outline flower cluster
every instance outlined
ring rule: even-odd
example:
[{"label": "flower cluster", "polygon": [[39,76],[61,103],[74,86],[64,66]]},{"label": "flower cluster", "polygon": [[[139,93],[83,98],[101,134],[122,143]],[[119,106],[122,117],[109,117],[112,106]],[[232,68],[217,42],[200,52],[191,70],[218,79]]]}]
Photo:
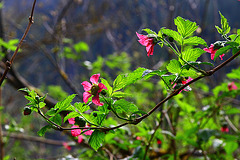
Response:
[{"label": "flower cluster", "polygon": [[95,105],[102,106],[103,104],[101,101],[100,103],[99,94],[103,89],[106,89],[107,91],[107,87],[103,84],[98,82],[100,75],[101,74],[95,74],[90,77],[90,82],[92,83],[90,83],[87,81],[82,82],[81,84],[83,85],[85,93],[84,91],[83,96],[83,100],[86,104],[87,103],[89,98],[92,97],[92,101]]},{"label": "flower cluster", "polygon": [[[77,137],[78,137],[78,143],[81,143],[83,140],[83,136],[81,134],[81,129],[75,129],[71,130],[71,132],[72,136]],[[74,125],[70,128],[79,128],[79,127],[75,122],[75,118],[72,118],[68,119],[69,124],[73,124]],[[91,130],[85,131],[88,129],[83,129],[84,134],[83,132],[83,134],[87,135],[91,135],[93,131]],[[85,127],[89,127],[91,126],[85,125]]]}]

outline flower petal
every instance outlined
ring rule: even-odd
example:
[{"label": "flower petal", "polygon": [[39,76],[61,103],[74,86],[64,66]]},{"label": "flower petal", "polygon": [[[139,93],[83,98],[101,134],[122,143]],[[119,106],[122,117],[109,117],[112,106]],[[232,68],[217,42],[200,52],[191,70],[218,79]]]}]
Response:
[{"label": "flower petal", "polygon": [[98,84],[98,79],[99,81],[100,74],[95,74],[91,76],[90,81],[94,84]]},{"label": "flower petal", "polygon": [[89,98],[92,96],[89,92],[84,92],[83,95],[83,99],[84,103],[87,103]]},{"label": "flower petal", "polygon": [[97,95],[92,98],[92,102],[96,105],[101,106],[105,103],[101,103],[99,97],[98,93]]},{"label": "flower petal", "polygon": [[[76,137],[80,135],[81,133],[81,129],[75,129],[71,130],[71,132],[72,136]],[[78,126],[75,126],[75,125],[70,128],[78,128]]]},{"label": "flower petal", "polygon": [[78,137],[78,143],[81,143],[83,141],[83,137],[84,136],[80,135]]},{"label": "flower petal", "polygon": [[75,124],[75,118],[69,118],[68,120],[69,124]]},{"label": "flower petal", "polygon": [[84,89],[84,91],[90,91],[92,86],[88,81],[85,81],[81,83],[83,85]]},{"label": "flower petal", "polygon": [[98,93],[99,93],[104,89],[108,90],[107,89],[107,88],[103,83],[99,83],[98,86],[99,88]]}]

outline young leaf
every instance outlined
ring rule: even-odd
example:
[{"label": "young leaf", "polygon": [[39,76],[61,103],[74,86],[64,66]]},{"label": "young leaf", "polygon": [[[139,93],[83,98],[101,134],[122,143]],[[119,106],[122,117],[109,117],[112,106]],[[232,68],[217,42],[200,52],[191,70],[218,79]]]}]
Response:
[{"label": "young leaf", "polygon": [[231,28],[230,27],[228,23],[226,18],[222,15],[220,11],[219,12],[219,13],[221,17],[221,21],[222,33],[220,34],[225,35],[229,33]]},{"label": "young leaf", "polygon": [[164,29],[163,27],[162,32],[162,33],[168,35],[170,37],[171,37],[180,44],[182,44],[182,38],[178,32],[168,29]]},{"label": "young leaf", "polygon": [[50,125],[47,125],[43,127],[36,133],[40,136],[44,136],[47,130],[52,128],[51,127]]},{"label": "young leaf", "polygon": [[180,62],[174,59],[172,60],[171,60],[169,64],[166,66],[168,67],[166,67],[169,72],[175,74],[179,74],[181,70],[181,66]]},{"label": "young leaf", "polygon": [[77,102],[75,103],[74,104],[74,105],[79,112],[82,113],[90,109],[90,107],[89,106],[84,104],[85,103]]},{"label": "young leaf", "polygon": [[60,111],[68,110],[72,111],[73,109],[74,108],[70,106],[72,105],[70,104],[74,98],[75,98],[76,94],[73,94],[69,96],[62,101],[58,102],[55,106],[55,107],[53,108],[58,109],[57,113],[62,112]]},{"label": "young leaf", "polygon": [[192,22],[188,20],[183,19],[183,18],[178,16],[178,17],[174,19],[174,22],[177,27],[178,32],[181,34],[183,38],[185,38],[191,36],[193,33],[198,27],[195,22]]},{"label": "young leaf", "polygon": [[96,152],[102,145],[103,140],[104,142],[105,133],[98,130],[94,130],[94,131],[91,136],[88,143],[89,143],[89,144]]},{"label": "young leaf", "polygon": [[204,39],[201,38],[196,36],[194,36],[187,39],[184,39],[183,41],[183,45],[195,45],[193,46],[198,45],[200,44],[205,46],[206,48],[207,46],[207,44]]},{"label": "young leaf", "polygon": [[157,35],[156,32],[155,32],[150,29],[146,28],[147,29],[141,29],[146,32],[150,35]]}]

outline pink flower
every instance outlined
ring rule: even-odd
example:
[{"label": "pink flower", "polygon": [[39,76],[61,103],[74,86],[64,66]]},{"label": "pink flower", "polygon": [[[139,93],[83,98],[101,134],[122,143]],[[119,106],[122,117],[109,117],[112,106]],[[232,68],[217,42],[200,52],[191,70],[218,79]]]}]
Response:
[{"label": "pink flower", "polygon": [[69,119],[68,120],[69,124],[75,124],[75,118],[71,118]]},{"label": "pink flower", "polygon": [[98,82],[100,75],[101,74],[95,74],[91,76],[90,81],[92,83],[90,83],[87,81],[82,82],[81,84],[83,85],[85,92],[83,94],[83,100],[86,104],[87,103],[89,98],[92,96],[93,96],[92,101],[95,104],[102,107],[103,103],[101,103],[99,98],[99,94],[103,89],[107,89],[105,85],[101,83],[98,83]]},{"label": "pink flower", "polygon": [[[210,44],[212,45],[208,48],[204,48],[203,50],[209,53],[211,53],[211,59],[214,60],[215,54],[216,53],[218,49],[215,49],[214,51],[214,44]],[[223,54],[221,55],[218,56],[222,59],[220,60],[224,60],[221,58],[226,54]]]},{"label": "pink flower", "polygon": [[[76,137],[80,135],[81,133],[81,129],[75,129],[71,130],[71,132],[72,136]],[[70,128],[78,128],[78,126],[75,126],[75,125]]]},{"label": "pink flower", "polygon": [[226,126],[222,126],[221,128],[221,132],[225,132],[228,133],[229,132],[229,128]]},{"label": "pink flower", "polygon": [[84,136],[80,135],[78,137],[78,143],[81,143],[83,141],[83,137]]},{"label": "pink flower", "polygon": [[137,135],[136,140],[141,140],[142,138],[138,136]]},{"label": "pink flower", "polygon": [[63,143],[63,147],[70,151],[71,150],[71,146],[69,146],[67,142],[63,142],[62,145]]},{"label": "pink flower", "polygon": [[136,31],[137,37],[138,35],[139,40],[138,40],[141,45],[146,46],[147,56],[152,55],[153,55],[153,50],[155,43],[154,42],[154,38],[151,38],[145,35],[138,34]]},{"label": "pink flower", "polygon": [[[93,132],[93,130],[89,130],[83,133],[86,135],[91,135]],[[86,125],[85,127],[91,127],[87,125]],[[87,130],[88,129],[83,129],[83,131]]]},{"label": "pink flower", "polygon": [[228,83],[228,89],[229,91],[236,90],[238,89],[234,82],[230,82],[232,83]]}]

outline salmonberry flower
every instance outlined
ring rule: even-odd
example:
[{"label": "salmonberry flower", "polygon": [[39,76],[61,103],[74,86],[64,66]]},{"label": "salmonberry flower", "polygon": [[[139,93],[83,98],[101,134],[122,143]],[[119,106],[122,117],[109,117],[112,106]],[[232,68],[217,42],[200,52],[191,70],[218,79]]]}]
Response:
[{"label": "salmonberry flower", "polygon": [[69,146],[67,142],[63,142],[62,145],[63,143],[63,147],[70,151],[71,150],[71,146]]},{"label": "salmonberry flower", "polygon": [[138,40],[141,45],[146,46],[147,56],[152,55],[153,55],[153,50],[155,43],[154,42],[154,38],[151,38],[145,35],[138,34],[136,31],[137,37],[138,35],[139,40]]},{"label": "salmonberry flower", "polygon": [[234,82],[232,82],[228,84],[228,89],[229,91],[236,90],[238,89]]},{"label": "salmonberry flower", "polygon": [[105,85],[101,83],[98,83],[98,82],[100,75],[101,74],[95,74],[91,76],[90,81],[92,83],[90,83],[87,81],[82,82],[81,84],[83,85],[85,92],[83,94],[83,100],[86,104],[87,103],[89,98],[92,96],[93,96],[92,101],[95,104],[102,107],[103,103],[101,103],[99,98],[99,94],[103,89],[107,89]]},{"label": "salmonberry flower", "polygon": [[[90,135],[94,132],[91,130],[83,129],[81,132],[81,129],[75,129],[71,130],[71,132],[72,136],[77,137],[78,137],[78,143],[81,143],[83,140],[83,135],[82,137],[81,133],[83,130],[83,134],[87,135]],[[70,128],[76,128],[80,127],[76,124],[75,118],[72,118],[68,119],[69,124],[73,124],[74,125]],[[90,127],[89,125],[85,125],[85,127]]]},{"label": "salmonberry flower", "polygon": [[[216,53],[218,49],[214,49],[214,44],[210,44],[212,45],[208,48],[204,48],[203,50],[209,53],[211,53],[211,60],[214,60],[215,54]],[[220,60],[224,60],[221,58],[226,54],[223,54],[221,55],[218,56],[222,59]]]}]

